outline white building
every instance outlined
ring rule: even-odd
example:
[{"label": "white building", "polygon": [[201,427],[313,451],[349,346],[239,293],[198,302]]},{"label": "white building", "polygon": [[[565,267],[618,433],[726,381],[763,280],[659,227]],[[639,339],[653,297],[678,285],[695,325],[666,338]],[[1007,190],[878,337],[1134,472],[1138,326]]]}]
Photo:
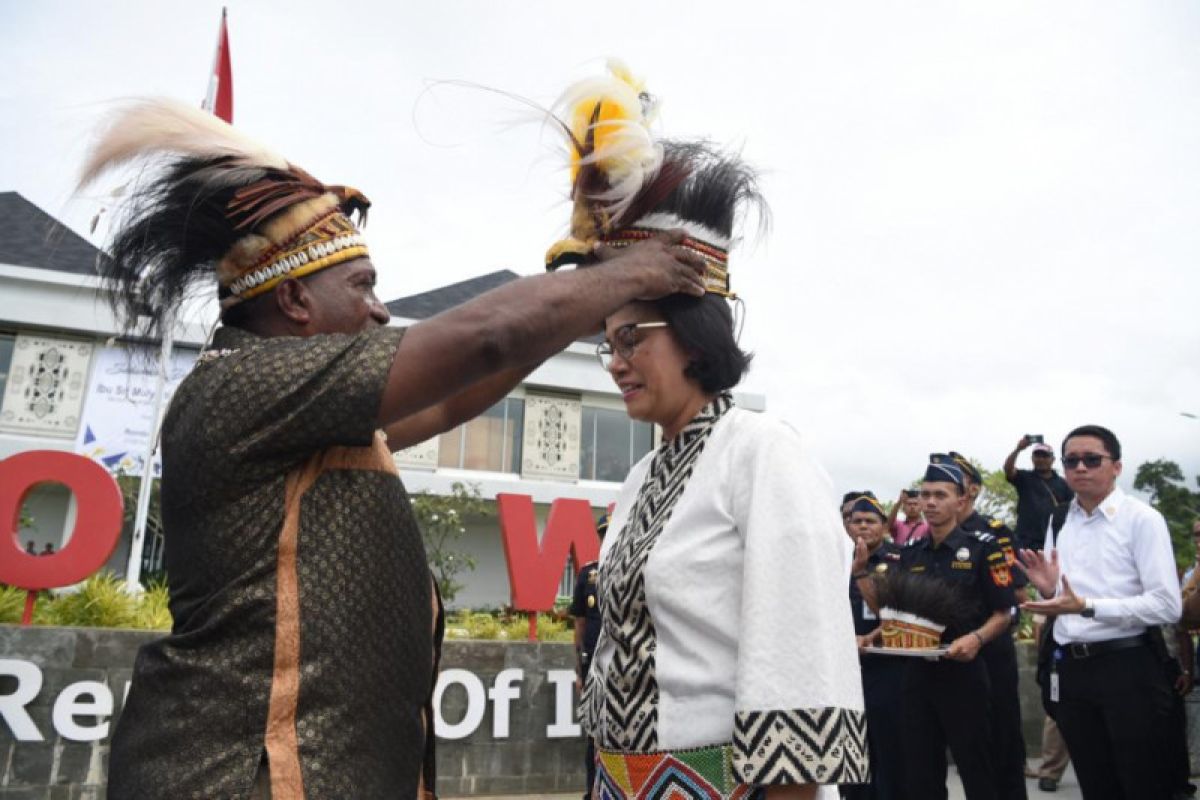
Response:
[{"label": "white building", "polygon": [[[144,394],[156,349],[121,339],[95,274],[96,249],[16,193],[0,194],[0,459],[27,449],[75,450],[103,458],[109,466],[139,467],[137,441],[144,441],[150,424],[146,401],[130,402],[123,395]],[[454,482],[475,485],[486,499],[503,492],[531,495],[542,523],[553,499],[585,498],[599,514],[613,500],[628,468],[655,445],[652,426],[628,419],[618,393],[595,357],[595,341],[579,341],[541,366],[504,400],[473,421],[395,456],[409,493],[449,493]],[[453,603],[458,606],[497,606],[509,601],[509,588],[498,524],[494,519],[471,521],[459,549],[476,557],[477,569],[461,577],[466,586]],[[395,325],[406,325],[429,317],[518,277],[512,271],[500,271],[387,303]],[[62,487],[38,487],[26,503],[36,527],[20,531],[21,541],[33,541],[40,551],[48,542],[58,547],[73,521],[69,493]],[[187,370],[205,339],[205,331],[194,325],[176,329],[178,359],[172,370],[176,379]],[[143,566],[152,572],[161,562],[161,543],[152,536],[148,538]],[[108,566],[123,574],[129,550],[127,531]],[[760,411],[766,403],[760,395],[738,395],[741,406]]]}]

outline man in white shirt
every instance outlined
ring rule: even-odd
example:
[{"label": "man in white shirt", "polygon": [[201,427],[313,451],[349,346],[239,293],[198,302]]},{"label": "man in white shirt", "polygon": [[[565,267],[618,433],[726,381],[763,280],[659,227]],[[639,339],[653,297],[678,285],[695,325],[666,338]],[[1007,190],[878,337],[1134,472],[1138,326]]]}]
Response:
[{"label": "man in white shirt", "polygon": [[1125,495],[1114,483],[1122,468],[1119,442],[1111,430],[1088,424],[1067,435],[1062,448],[1066,480],[1075,494],[1059,532],[1048,531],[1044,552],[1021,550],[1021,565],[1046,600],[1024,604],[1025,609],[1053,617],[1049,671],[1043,682],[1043,699],[1062,731],[1086,800],[1156,800],[1170,797],[1164,733],[1171,708],[1171,692],[1162,667],[1161,636],[1155,641],[1155,626],[1178,621],[1181,612],[1180,593],[1169,533],[1162,515],[1138,499]]}]

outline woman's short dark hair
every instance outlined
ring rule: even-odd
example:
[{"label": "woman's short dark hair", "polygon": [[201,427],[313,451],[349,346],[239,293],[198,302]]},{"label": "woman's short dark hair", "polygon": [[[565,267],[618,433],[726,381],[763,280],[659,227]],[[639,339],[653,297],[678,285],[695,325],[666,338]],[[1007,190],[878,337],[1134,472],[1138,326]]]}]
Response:
[{"label": "woman's short dark hair", "polygon": [[1121,457],[1121,446],[1115,434],[1107,428],[1097,425],[1085,425],[1072,430],[1063,440],[1061,452],[1065,455],[1067,441],[1075,437],[1087,436],[1097,438],[1101,440],[1110,457],[1115,461],[1119,461]]},{"label": "woman's short dark hair", "polygon": [[701,297],[677,294],[657,300],[653,304],[669,324],[674,337],[689,356],[689,362],[684,371],[685,376],[695,381],[707,395],[730,389],[739,383],[750,365],[752,355],[740,349],[734,336],[732,312],[727,301],[719,295],[707,294]]}]

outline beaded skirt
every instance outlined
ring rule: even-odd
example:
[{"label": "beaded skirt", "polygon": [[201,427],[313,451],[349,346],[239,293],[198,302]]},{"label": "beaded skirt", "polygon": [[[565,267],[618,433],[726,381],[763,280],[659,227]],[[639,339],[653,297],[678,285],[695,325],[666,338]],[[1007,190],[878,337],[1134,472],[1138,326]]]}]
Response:
[{"label": "beaded skirt", "polygon": [[592,794],[593,800],[760,800],[766,795],[762,788],[738,783],[732,774],[732,748],[727,745],[677,751],[646,754],[633,754],[601,750],[597,754],[596,780]]}]

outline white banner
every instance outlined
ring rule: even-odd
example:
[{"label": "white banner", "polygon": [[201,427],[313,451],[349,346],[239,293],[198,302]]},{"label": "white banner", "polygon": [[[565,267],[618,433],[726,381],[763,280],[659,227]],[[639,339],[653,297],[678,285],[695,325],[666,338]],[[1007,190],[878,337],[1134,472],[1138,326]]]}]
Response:
[{"label": "white banner", "polygon": [[[83,410],[76,447],[77,451],[99,462],[113,473],[140,475],[148,438],[156,432],[158,420],[152,419],[158,364],[158,351],[150,348],[127,346],[99,347]],[[164,392],[164,413],[175,390],[194,365],[197,355],[195,350],[183,349],[174,351]],[[156,452],[154,470],[156,477],[161,473],[161,457]]]}]

